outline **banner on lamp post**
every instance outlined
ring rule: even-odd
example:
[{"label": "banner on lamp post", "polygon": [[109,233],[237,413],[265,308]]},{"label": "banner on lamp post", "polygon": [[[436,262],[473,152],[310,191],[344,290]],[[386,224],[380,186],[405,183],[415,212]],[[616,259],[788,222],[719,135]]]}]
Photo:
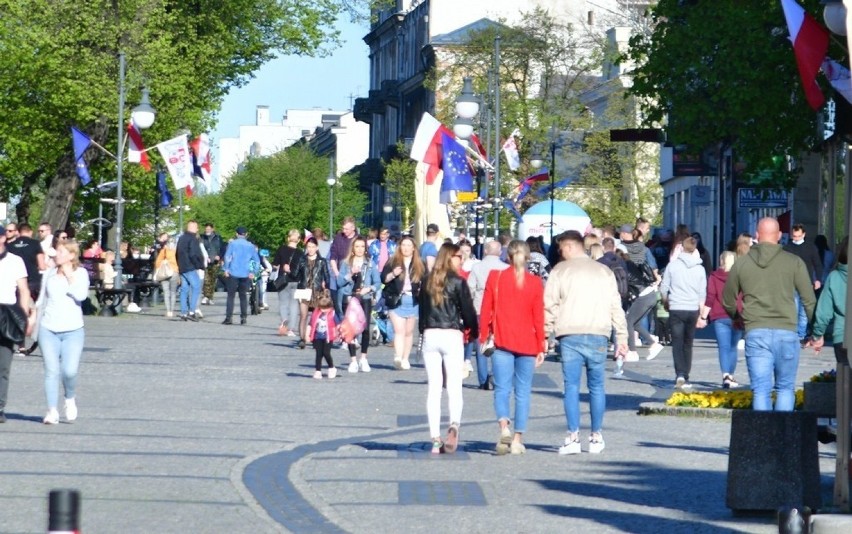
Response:
[{"label": "banner on lamp post", "polygon": [[165,162],[175,188],[179,190],[184,188],[193,184],[193,167],[186,136],[182,135],[156,145]]}]

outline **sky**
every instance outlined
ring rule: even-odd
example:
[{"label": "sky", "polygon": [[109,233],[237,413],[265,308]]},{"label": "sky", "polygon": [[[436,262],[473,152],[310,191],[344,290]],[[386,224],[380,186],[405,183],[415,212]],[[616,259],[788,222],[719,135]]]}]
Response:
[{"label": "sky", "polygon": [[[351,109],[350,97],[366,96],[369,89],[369,49],[362,39],[369,31],[368,25],[351,23],[345,15],[338,22],[337,27],[341,32],[341,47],[335,49],[332,55],[322,58],[287,56],[272,60],[255,73],[255,78],[243,87],[233,89],[225,99],[218,115],[218,124],[210,134],[214,152],[214,160],[218,155],[218,139],[225,137],[238,137],[239,125],[255,125],[255,110],[257,105],[268,105],[272,122],[280,122],[286,109],[323,108],[341,110]],[[218,171],[214,164],[214,178],[218,179]]]}]

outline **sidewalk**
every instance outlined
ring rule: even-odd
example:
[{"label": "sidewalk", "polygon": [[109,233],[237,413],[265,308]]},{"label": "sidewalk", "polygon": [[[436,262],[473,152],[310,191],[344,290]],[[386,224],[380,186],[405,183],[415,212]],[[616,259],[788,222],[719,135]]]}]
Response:
[{"label": "sidewalk", "polygon": [[[431,458],[425,412],[425,373],[419,364],[408,372],[392,370],[392,349],[370,347],[372,374],[347,374],[348,353],[337,348],[332,352],[341,375],[333,380],[313,381],[313,350],[296,348],[293,338],[277,337],[276,295],[270,295],[271,310],[249,318],[248,326],[222,326],[224,295],[217,295],[218,306],[204,306],[205,320],[197,324],[166,319],[160,311],[112,318],[87,317],[87,339],[78,385],[78,422],[44,427],[43,361],[38,356],[14,359],[6,424],[0,426],[0,532],[28,533],[45,532],[47,495],[50,489],[72,487],[83,492],[82,532],[245,532],[431,532],[448,529],[469,532],[551,532],[577,529],[581,532],[777,532],[773,517],[737,518],[724,506],[729,420],[636,415],[640,403],[669,397],[674,377],[669,348],[655,359],[627,365],[624,380],[607,379],[606,451],[599,455],[559,456],[556,451],[565,434],[560,365],[549,360],[536,372],[526,455],[497,457],[493,452],[497,434],[491,393],[477,389],[473,376],[466,381],[460,448],[456,454]],[[692,381],[698,390],[717,388],[720,377],[714,341],[697,340]],[[798,381],[835,365],[830,349],[818,356],[803,350]],[[834,465],[834,447],[820,445],[823,491],[829,505]],[[582,395],[583,446],[588,434],[587,396]],[[747,383],[745,364],[741,361],[736,377]]]}]

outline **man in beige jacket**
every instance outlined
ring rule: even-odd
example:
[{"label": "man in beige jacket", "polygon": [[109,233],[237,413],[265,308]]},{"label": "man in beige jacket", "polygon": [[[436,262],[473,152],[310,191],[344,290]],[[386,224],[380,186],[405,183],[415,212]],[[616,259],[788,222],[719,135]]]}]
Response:
[{"label": "man in beige jacket", "polygon": [[585,365],[590,398],[591,430],[588,449],[589,453],[601,453],[605,446],[601,431],[606,402],[604,384],[608,341],[613,328],[616,333],[617,356],[627,353],[627,325],[614,275],[610,269],[587,256],[584,250],[582,235],[574,230],[563,233],[559,250],[566,260],[558,263],[551,272],[545,288],[545,332],[554,333],[560,344],[564,387],[564,406],[568,428],[568,435],[559,450],[560,454],[577,454],[581,452],[579,436],[579,391],[582,369]]}]

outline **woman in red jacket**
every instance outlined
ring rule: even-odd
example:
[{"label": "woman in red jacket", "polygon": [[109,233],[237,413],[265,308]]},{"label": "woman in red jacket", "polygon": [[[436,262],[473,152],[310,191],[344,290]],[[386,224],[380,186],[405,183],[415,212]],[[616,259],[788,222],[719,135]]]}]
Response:
[{"label": "woman in red jacket", "polygon": [[[737,364],[737,346],[744,333],[742,324],[736,323],[728,316],[721,303],[723,290],[730,270],[736,259],[736,253],[726,251],[721,254],[719,268],[709,276],[705,305],[699,318],[699,324],[708,320],[712,322],[718,346],[719,359],[722,375],[722,384],[723,388],[737,387],[739,385],[733,377]],[[742,293],[737,298],[737,308],[742,312]]]},{"label": "woman in red jacket", "polygon": [[[530,253],[529,247],[524,241],[512,240],[507,249],[510,269],[490,273],[486,284],[481,311],[480,340],[483,344],[493,331],[496,348],[492,356],[494,383],[494,406],[500,429],[500,436],[496,448],[497,454],[522,454],[526,451],[521,438],[527,426],[533,371],[543,363],[545,355],[545,343],[543,287],[539,277],[529,273],[527,269]],[[514,385],[515,413],[514,436],[510,430],[510,395]]]}]

